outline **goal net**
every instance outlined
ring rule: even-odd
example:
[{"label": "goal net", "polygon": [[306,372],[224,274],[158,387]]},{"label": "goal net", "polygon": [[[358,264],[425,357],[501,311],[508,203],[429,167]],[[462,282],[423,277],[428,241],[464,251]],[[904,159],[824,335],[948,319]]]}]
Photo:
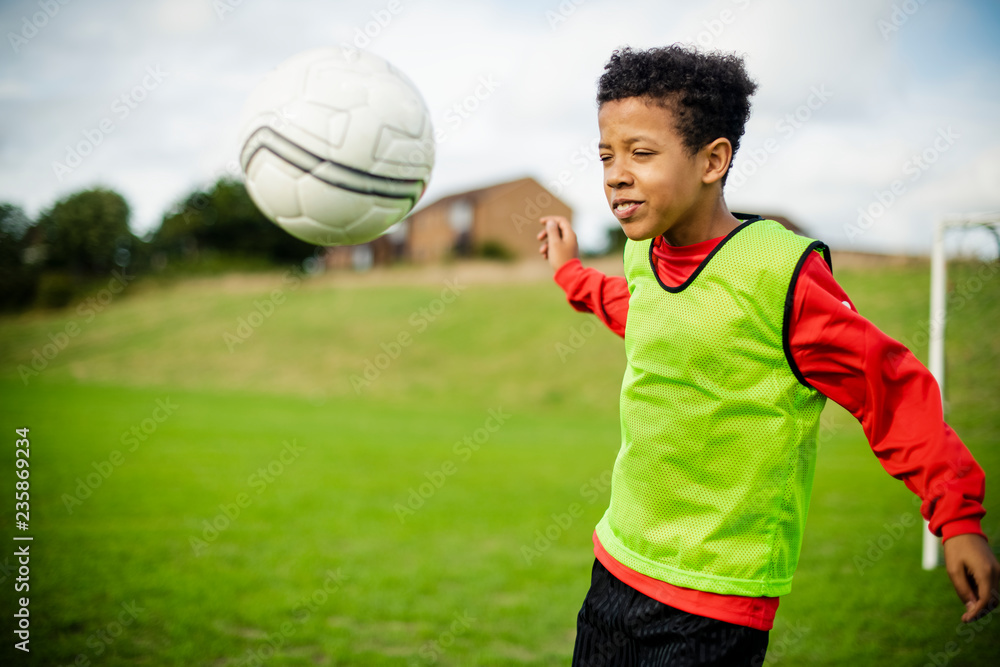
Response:
[{"label": "goal net", "polygon": [[[949,216],[939,220],[935,227],[931,255],[931,278],[928,367],[940,386],[943,401],[945,393],[945,362],[944,345],[947,316],[947,258],[949,253],[967,258],[974,255],[983,260],[992,259],[1000,252],[1000,211]],[[940,565],[940,540],[930,532],[925,520],[922,559],[923,569],[930,570]]]}]

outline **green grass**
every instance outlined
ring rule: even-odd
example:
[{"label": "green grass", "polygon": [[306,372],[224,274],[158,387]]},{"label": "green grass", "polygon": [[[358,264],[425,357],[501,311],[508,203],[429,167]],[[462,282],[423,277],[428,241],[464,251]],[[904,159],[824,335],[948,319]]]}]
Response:
[{"label": "green grass", "polygon": [[[245,665],[253,651],[275,665],[567,664],[592,561],[591,532],[609,497],[600,475],[611,468],[618,445],[617,399],[624,359],[620,338],[585,325],[593,319],[570,311],[555,284],[464,285],[452,303],[438,302],[446,285],[340,286],[337,277],[301,283],[278,276],[255,275],[132,286],[91,318],[86,308],[0,319],[0,425],[12,444],[14,427],[31,427],[31,656],[15,664],[68,665],[78,658],[93,665]],[[767,664],[808,665],[925,665],[953,641],[960,650],[947,665],[988,665],[998,654],[998,624],[959,628],[960,606],[943,569],[926,573],[919,568],[920,536],[912,493],[882,470],[853,418],[835,405],[826,415],[806,538],[793,592],[781,600]],[[1000,281],[994,273],[948,321],[948,419],[992,478],[999,470]],[[917,341],[928,315],[926,266],[837,274],[861,311],[894,337]],[[891,523],[908,514],[915,521],[861,574],[856,563]],[[25,384],[19,370],[72,323],[80,331]],[[237,345],[239,322],[270,298],[274,312]],[[132,601],[141,610],[109,645],[100,638]],[[1000,501],[990,488],[984,527],[1000,541]],[[78,503],[65,501],[98,467],[108,475]],[[968,288],[977,266],[953,268],[953,286]],[[394,359],[378,357],[402,332],[411,336]],[[14,611],[9,572],[0,605],[7,620]],[[7,540],[14,532],[10,501],[2,509]],[[13,485],[11,445],[2,467]],[[583,513],[568,524],[564,517],[575,503]],[[505,421],[489,433],[491,410]],[[157,401],[177,408],[157,413]],[[368,361],[370,384],[360,385]],[[549,545],[535,531],[555,536]],[[913,347],[923,360],[927,345]]]}]

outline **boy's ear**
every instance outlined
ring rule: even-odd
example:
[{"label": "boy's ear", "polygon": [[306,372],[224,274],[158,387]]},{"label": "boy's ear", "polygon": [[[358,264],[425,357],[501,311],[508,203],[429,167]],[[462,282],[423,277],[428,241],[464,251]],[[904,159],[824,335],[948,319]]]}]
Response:
[{"label": "boy's ear", "polygon": [[705,168],[702,179],[704,184],[711,184],[720,180],[728,172],[733,156],[732,143],[726,138],[722,137],[711,142],[702,149],[702,153],[705,158]]}]

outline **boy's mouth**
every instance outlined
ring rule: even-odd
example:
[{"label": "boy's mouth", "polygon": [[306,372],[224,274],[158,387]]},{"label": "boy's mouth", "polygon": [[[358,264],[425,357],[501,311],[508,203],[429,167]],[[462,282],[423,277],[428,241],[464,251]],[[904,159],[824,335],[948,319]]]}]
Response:
[{"label": "boy's mouth", "polygon": [[612,203],[612,209],[615,215],[619,219],[625,219],[632,216],[643,202],[639,201],[623,199],[615,199]]}]

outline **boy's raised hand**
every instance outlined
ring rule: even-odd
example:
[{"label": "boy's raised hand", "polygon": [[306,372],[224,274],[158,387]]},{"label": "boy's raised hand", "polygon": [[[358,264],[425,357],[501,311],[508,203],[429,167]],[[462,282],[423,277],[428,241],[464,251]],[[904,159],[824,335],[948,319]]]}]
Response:
[{"label": "boy's raised hand", "polygon": [[952,537],[944,542],[944,553],[946,570],[962,602],[966,605],[967,611],[962,617],[962,622],[970,622],[990,611],[1000,603],[1000,592],[997,587],[1000,580],[1000,564],[990,549],[986,540],[978,534],[961,534]]},{"label": "boy's raised hand", "polygon": [[561,216],[546,216],[539,219],[544,228],[537,236],[542,243],[539,249],[540,254],[547,259],[552,267],[557,270],[565,263],[578,257],[578,244],[576,236],[567,219]]}]

